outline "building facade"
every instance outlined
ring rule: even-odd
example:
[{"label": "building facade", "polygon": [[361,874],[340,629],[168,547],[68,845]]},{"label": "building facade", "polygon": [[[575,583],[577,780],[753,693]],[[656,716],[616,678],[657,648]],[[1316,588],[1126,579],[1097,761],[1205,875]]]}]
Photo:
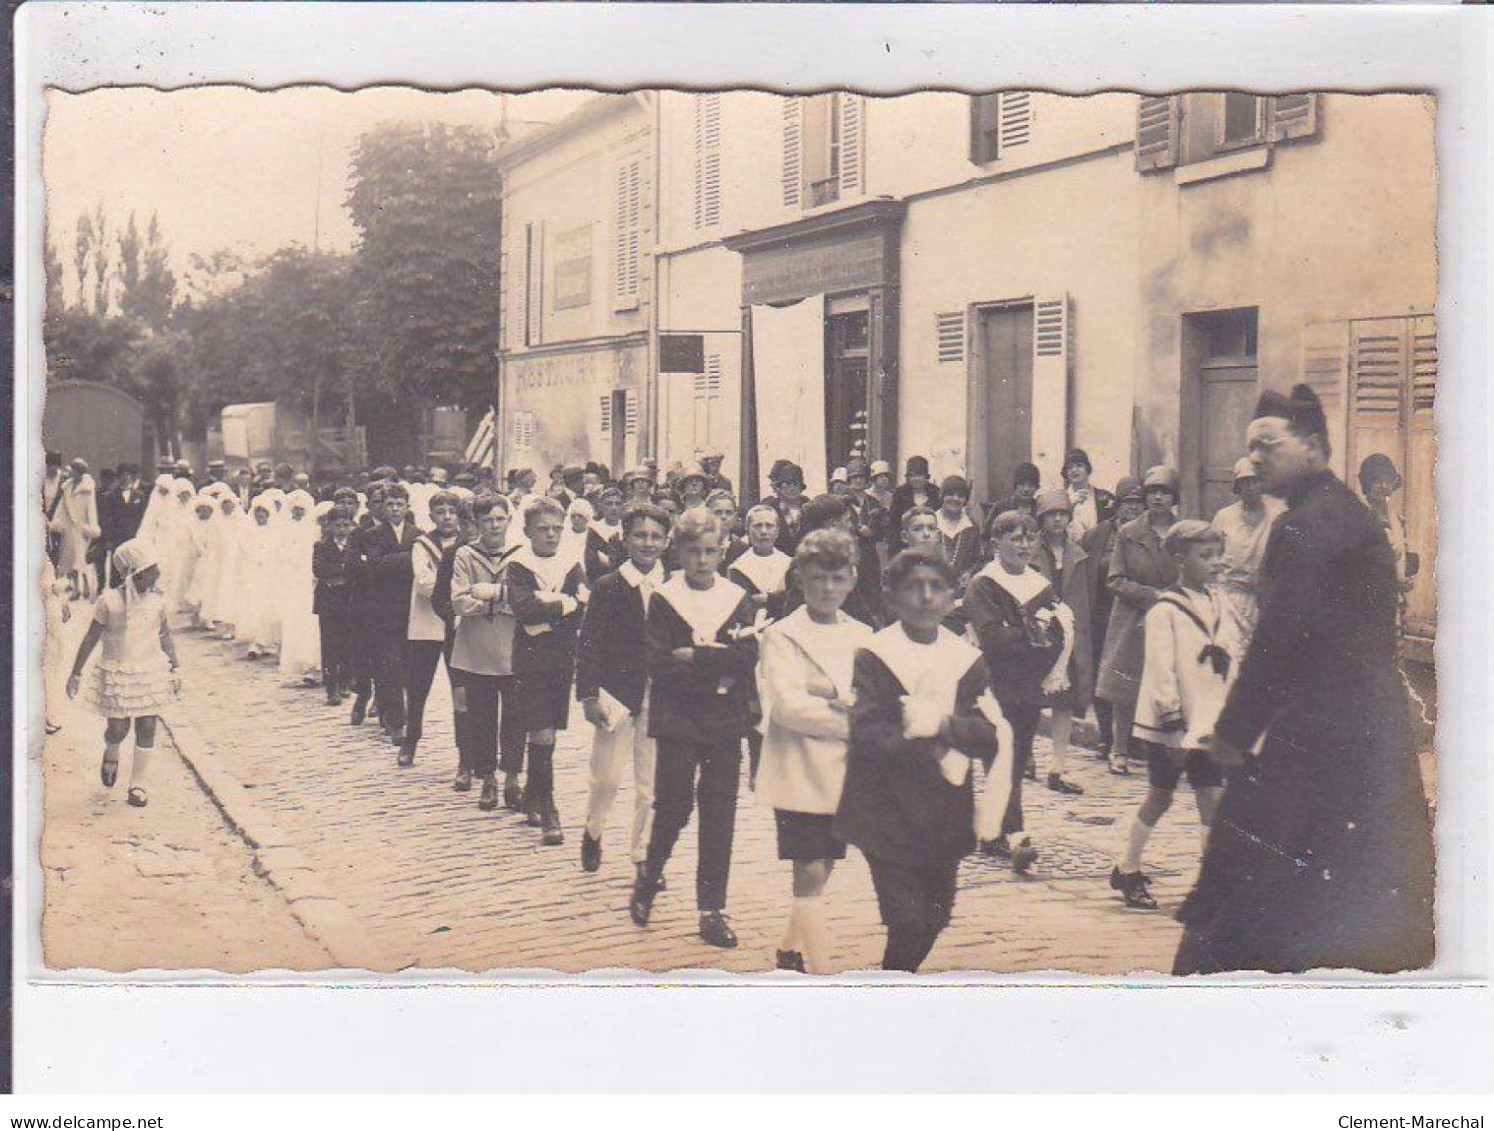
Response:
[{"label": "building facade", "polygon": [[599,95],[563,119],[503,149],[503,282],[500,299],[503,334],[498,407],[498,463],[505,467],[531,467],[540,473],[557,464],[594,460],[619,473],[640,458],[650,385],[654,288],[654,108],[651,94]]},{"label": "building facade", "polygon": [[[641,231],[654,232],[636,311],[592,310],[643,369],[578,377],[595,403],[610,388],[637,390],[640,445],[667,465],[718,450],[745,498],[767,493],[766,471],[778,457],[799,462],[813,491],[854,453],[899,464],[913,453],[928,457],[935,473],[968,475],[980,501],[1005,496],[1016,464],[1032,461],[1052,484],[1068,447],[1086,448],[1101,486],[1160,461],[1180,469],[1185,514],[1210,514],[1224,502],[1258,391],[1309,380],[1332,414],[1335,469],[1352,484],[1367,453],[1389,454],[1407,484],[1399,501],[1423,571],[1409,598],[1408,631],[1429,640],[1435,624],[1432,400],[1436,384],[1434,101],[1411,95],[1106,94],[1084,97],[1018,91],[979,96],[932,92],[884,98],[837,91],[805,96],[666,91],[544,150],[542,163],[569,168],[582,152],[644,148]],[[564,422],[538,448],[561,459],[610,449],[550,389],[573,386],[505,381],[520,404]],[[518,231],[527,191],[554,209],[561,198],[541,175],[509,190]],[[557,338],[505,350],[514,361],[579,356]],[[597,231],[609,224],[598,195],[591,202]]]}]

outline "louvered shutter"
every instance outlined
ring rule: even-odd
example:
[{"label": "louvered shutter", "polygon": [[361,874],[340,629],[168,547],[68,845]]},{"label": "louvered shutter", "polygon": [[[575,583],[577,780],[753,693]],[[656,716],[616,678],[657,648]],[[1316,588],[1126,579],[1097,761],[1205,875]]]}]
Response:
[{"label": "louvered shutter", "polygon": [[721,202],[721,163],[720,144],[721,122],[721,96],[717,94],[700,94],[695,96],[694,224],[698,229],[719,223]]},{"label": "louvered shutter", "polygon": [[783,103],[783,143],[782,184],[783,202],[786,207],[800,208],[802,199],[803,118],[803,99],[796,97],[787,97]]},{"label": "louvered shutter", "polygon": [[500,334],[503,347],[511,349],[522,344],[521,321],[521,306],[523,291],[523,270],[522,257],[514,246],[517,236],[510,222],[505,220],[503,227],[502,252],[500,270]]},{"label": "louvered shutter", "polygon": [[999,93],[972,96],[970,108],[970,161],[975,164],[984,164],[996,159],[997,154],[994,139],[999,126]]},{"label": "louvered shutter", "polygon": [[637,391],[629,388],[625,393],[624,417],[623,428],[626,439],[632,439],[636,437],[638,432],[639,408],[639,400]]},{"label": "louvered shutter", "polygon": [[1318,130],[1317,94],[1292,94],[1277,96],[1269,99],[1268,107],[1270,116],[1270,136],[1273,141],[1283,141],[1314,136]]},{"label": "louvered shutter", "polygon": [[1346,474],[1346,401],[1348,381],[1350,325],[1346,320],[1305,324],[1303,331],[1302,379],[1319,396],[1327,419],[1333,466],[1341,475]]},{"label": "louvered shutter", "polygon": [[636,308],[638,304],[639,282],[639,261],[641,246],[640,222],[641,218],[641,164],[636,158],[624,162],[617,168],[615,188],[614,307],[620,310]]},{"label": "louvered shutter", "polygon": [[840,193],[842,197],[861,194],[864,190],[865,136],[866,113],[864,96],[846,93],[837,98],[840,121]]},{"label": "louvered shutter", "polygon": [[1031,94],[1027,92],[1003,92],[1000,96],[999,137],[996,156],[1002,157],[1012,148],[1028,144],[1031,136],[1032,120]]},{"label": "louvered shutter", "polygon": [[544,226],[542,222],[526,225],[525,308],[525,345],[537,345],[542,343],[543,287],[543,256]]},{"label": "louvered shutter", "polygon": [[1035,304],[1031,415],[1031,436],[1032,461],[1048,476],[1056,477],[1067,447],[1070,374],[1073,359],[1072,340],[1072,312],[1069,296],[1063,295],[1038,299]]},{"label": "louvered shutter", "polygon": [[966,347],[966,322],[964,312],[951,312],[936,315],[936,350],[938,364],[959,363],[965,361]]},{"label": "louvered shutter", "polygon": [[610,393],[599,396],[599,433],[602,438],[609,438],[612,433],[612,397]]},{"label": "louvered shutter", "polygon": [[1146,171],[1174,167],[1179,159],[1181,100],[1178,96],[1141,96],[1138,102],[1137,120],[1136,165],[1138,170]]},{"label": "louvered shutter", "polygon": [[718,353],[711,353],[706,360],[706,391],[708,396],[720,397],[722,389],[722,356]]},{"label": "louvered shutter", "polygon": [[1405,623],[1408,633],[1429,639],[1436,634],[1437,600],[1435,577],[1438,536],[1435,485],[1436,440],[1433,414],[1438,373],[1438,347],[1435,320],[1431,315],[1410,318],[1411,378],[1409,393],[1409,425],[1407,429],[1403,501],[1409,548],[1419,555],[1419,571],[1408,595]]}]

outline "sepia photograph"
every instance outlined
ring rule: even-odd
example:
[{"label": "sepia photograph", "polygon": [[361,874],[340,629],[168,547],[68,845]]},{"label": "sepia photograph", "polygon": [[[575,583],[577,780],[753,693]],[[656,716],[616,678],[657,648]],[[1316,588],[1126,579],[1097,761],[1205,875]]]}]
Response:
[{"label": "sepia photograph", "polygon": [[1411,975],[1434,965],[1437,685],[1438,100],[1432,93],[1212,89],[990,92],[547,87],[531,90],[208,86],[47,91],[41,153],[46,252],[38,529],[45,725],[26,768],[40,794],[41,947],[50,972],[727,973],[800,983],[827,975]]}]

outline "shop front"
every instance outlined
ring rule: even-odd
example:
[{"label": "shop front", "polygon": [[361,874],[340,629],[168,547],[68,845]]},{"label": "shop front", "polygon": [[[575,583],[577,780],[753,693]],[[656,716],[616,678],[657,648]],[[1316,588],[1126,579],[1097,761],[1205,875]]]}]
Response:
[{"label": "shop front", "polygon": [[750,495],[768,495],[767,473],[776,459],[790,459],[803,467],[810,494],[824,490],[830,471],[855,456],[896,461],[898,441],[897,331],[899,315],[899,247],[904,207],[899,201],[875,200],[857,206],[734,237],[725,244],[742,256],[742,325],[741,438],[743,490]]}]

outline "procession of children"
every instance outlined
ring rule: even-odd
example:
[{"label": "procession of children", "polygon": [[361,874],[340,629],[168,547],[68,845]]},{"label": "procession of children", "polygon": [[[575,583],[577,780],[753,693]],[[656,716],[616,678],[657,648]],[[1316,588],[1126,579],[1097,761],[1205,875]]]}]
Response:
[{"label": "procession of children", "polygon": [[[455,737],[452,789],[476,794],[480,811],[518,811],[545,847],[561,846],[575,827],[584,871],[605,867],[603,834],[623,780],[631,781],[628,916],[646,929],[678,840],[693,820],[699,848],[694,890],[702,942],[727,949],[738,944],[727,910],[741,781],[772,811],[785,878],[779,969],[829,972],[834,869],[852,845],[866,858],[886,932],[885,969],[917,971],[954,914],[961,860],[978,851],[1025,875],[1043,851],[1024,819],[1024,785],[1039,781],[1060,797],[1084,793],[1067,766],[1072,728],[1094,710],[1110,772],[1145,766],[1149,792],[1122,830],[1110,883],[1128,908],[1156,908],[1142,861],[1148,837],[1186,774],[1206,835],[1224,776],[1208,755],[1212,728],[1249,636],[1254,583],[1275,509],[1264,505],[1248,459],[1235,468],[1240,504],[1219,524],[1179,518],[1177,474],[1159,466],[1107,493],[1089,484],[1090,458],[1077,448],[1062,463],[1063,485],[1042,491],[1036,468],[1022,466],[1010,498],[982,511],[959,475],[934,483],[921,456],[894,490],[889,465],[853,460],[812,497],[797,466],[782,460],[771,469],[772,496],[744,512],[716,460],[682,467],[669,483],[645,466],[613,480],[605,468],[562,468],[543,494],[530,473],[511,474],[502,490],[380,469],[359,484],[253,490],[166,474],[153,487],[137,536],[112,551],[112,575],[73,663],[66,693],[76,695],[99,642],[86,701],[106,720],[101,779],[113,786],[126,737],[135,732],[127,801],[143,808],[157,716],[179,689],[173,623],[231,642],[245,664],[275,663],[285,684],[316,688],[357,727],[376,721],[396,772],[422,757],[426,703],[442,667],[450,687]],[[573,726],[573,699],[591,736],[585,812],[561,814],[554,787],[557,737]],[[1052,747],[1043,778],[1034,765],[1034,740],[1045,728]]]}]

